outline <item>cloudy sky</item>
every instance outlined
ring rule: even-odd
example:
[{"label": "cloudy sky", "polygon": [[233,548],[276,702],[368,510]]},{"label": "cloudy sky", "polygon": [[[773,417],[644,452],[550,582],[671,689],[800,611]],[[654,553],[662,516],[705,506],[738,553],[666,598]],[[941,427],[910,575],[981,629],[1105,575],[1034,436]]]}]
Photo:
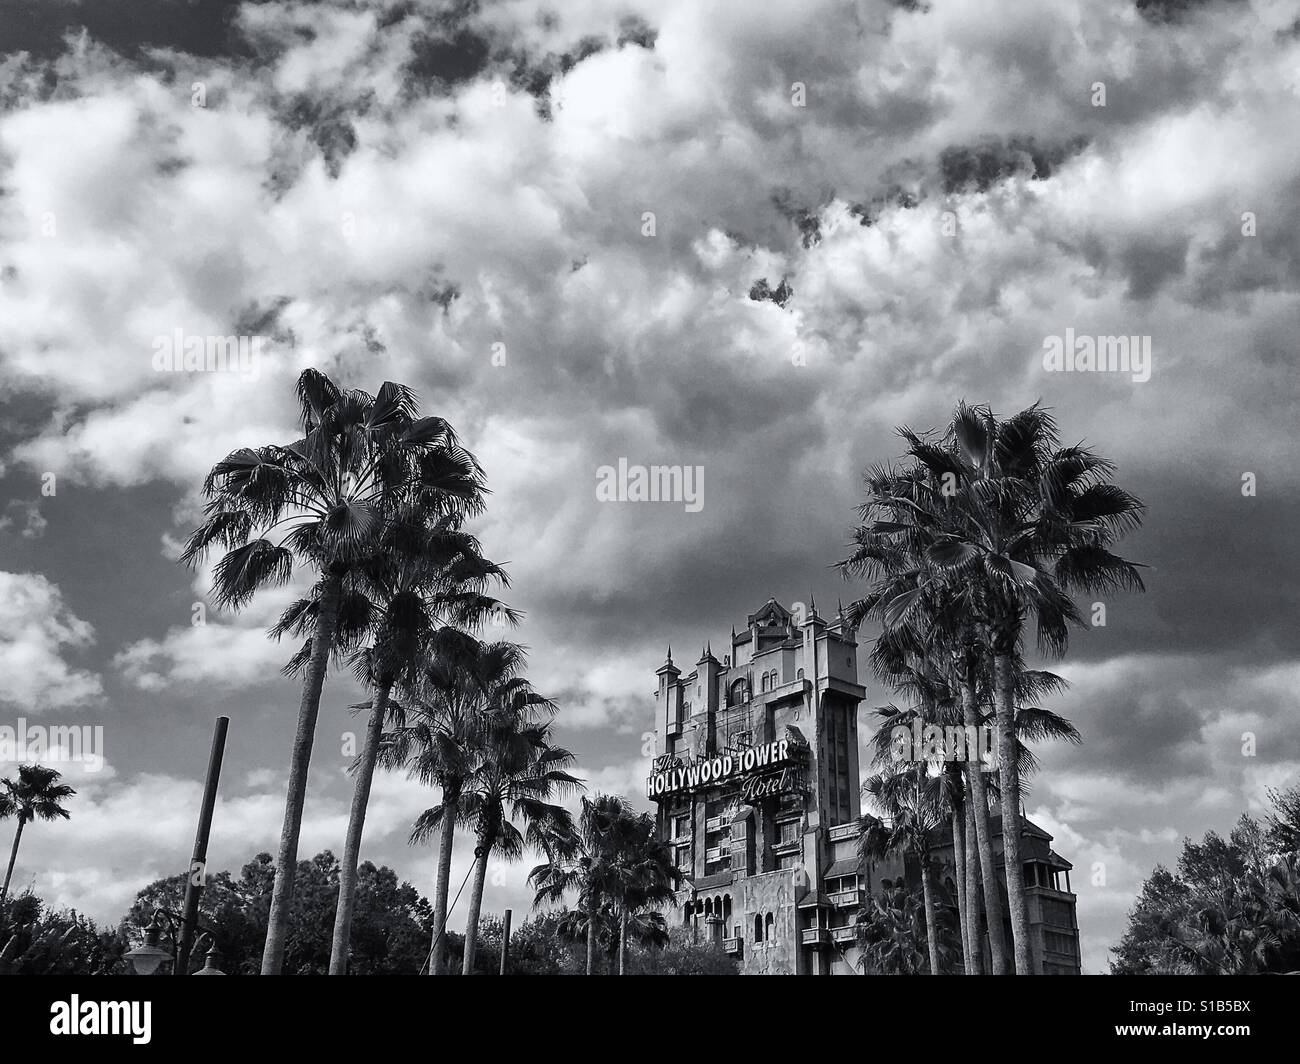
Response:
[{"label": "cloudy sky", "polygon": [[[592,788],[642,798],[654,672],[671,640],[680,664],[771,596],[829,606],[853,594],[827,567],[844,555],[863,464],[899,454],[895,426],[938,427],[959,397],[1008,413],[1040,399],[1054,410],[1066,442],[1086,441],[1117,462],[1119,480],[1150,507],[1126,554],[1151,565],[1148,593],[1107,602],[1107,626],[1080,633],[1059,669],[1073,687],[1052,704],[1083,730],[1082,748],[1046,749],[1026,807],[1074,864],[1086,970],[1101,971],[1142,879],[1188,836],[1223,828],[1300,773],[1296,581],[1295,340],[1300,319],[1300,6],[1293,0],[1001,0],[735,2],[690,0],[190,2],[171,0],[0,0],[0,722],[103,725],[107,765],[96,774],[71,765],[73,820],[25,834],[16,885],[114,922],[144,883],[185,867],[213,716],[233,718],[210,863],[234,869],[278,838],[298,691],[276,672],[292,650],[263,634],[296,587],[192,625],[210,582],[175,563],[207,468],[235,447],[293,438],[292,380],[309,364],[372,391],[386,378],[411,384],[481,458],[494,496],[477,528],[489,556],[508,561],[536,685],[563,705],[560,733]],[[326,685],[300,852],[341,851],[349,792],[343,741],[359,691],[341,675]],[[405,840],[429,794],[393,775],[377,780],[364,853],[429,892],[434,854]],[[597,502],[596,469],[619,461],[703,466],[704,506]],[[1074,333],[1150,337],[1152,374],[1046,372],[1044,339]],[[157,372],[154,339],[175,334],[263,336],[255,373]],[[485,908],[528,908],[523,866],[492,867]]]}]

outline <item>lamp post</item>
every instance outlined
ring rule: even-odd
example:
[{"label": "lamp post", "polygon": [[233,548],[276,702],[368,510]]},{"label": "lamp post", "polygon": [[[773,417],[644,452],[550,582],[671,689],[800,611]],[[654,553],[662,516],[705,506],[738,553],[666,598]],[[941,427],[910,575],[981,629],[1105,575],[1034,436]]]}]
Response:
[{"label": "lamp post", "polygon": [[[180,943],[178,932],[185,922],[180,914],[163,908],[156,908],[149,924],[144,929],[144,944],[124,955],[138,975],[154,975],[165,962],[173,965],[173,973],[181,969],[178,954]],[[206,940],[208,946],[204,968],[192,974],[199,975],[226,975],[219,968],[220,956],[212,929],[204,927],[195,920],[191,925],[202,933],[200,944]],[[164,930],[168,931],[174,948],[170,951],[161,947],[160,940]]]}]

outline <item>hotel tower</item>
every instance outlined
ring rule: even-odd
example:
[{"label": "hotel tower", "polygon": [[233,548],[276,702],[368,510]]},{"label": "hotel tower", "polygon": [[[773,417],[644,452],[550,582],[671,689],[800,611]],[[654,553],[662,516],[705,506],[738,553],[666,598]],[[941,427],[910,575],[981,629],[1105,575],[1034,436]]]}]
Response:
[{"label": "hotel tower", "polygon": [[[880,862],[858,859],[856,822],[860,814],[859,708],[867,693],[859,682],[857,633],[841,613],[828,623],[812,604],[793,613],[771,598],[747,622],[720,661],[707,645],[691,672],[684,675],[670,654],[657,671],[654,760],[646,791],[657,807],[657,824],[686,879],[669,918],[719,942],[747,974],[851,974],[859,970],[854,921],[866,897],[886,880],[916,880],[917,869],[896,856]],[[1051,837],[1026,820],[1022,846],[1037,971],[1067,975],[1079,971],[1078,941],[1068,864],[1050,849]],[[955,901],[950,838],[937,840],[941,897]]]}]

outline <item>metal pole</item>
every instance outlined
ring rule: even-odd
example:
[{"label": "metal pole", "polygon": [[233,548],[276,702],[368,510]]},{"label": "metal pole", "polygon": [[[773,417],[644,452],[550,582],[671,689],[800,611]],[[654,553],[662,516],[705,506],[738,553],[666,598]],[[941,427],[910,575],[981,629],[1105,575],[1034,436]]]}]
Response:
[{"label": "metal pole", "polygon": [[189,866],[174,975],[186,975],[195,935],[200,897],[205,886],[207,850],[229,721],[229,717],[219,716],[215,723],[203,798],[191,861]]},{"label": "metal pole", "polygon": [[508,971],[508,963],[512,910],[508,908],[504,910],[504,916],[502,928],[502,939],[499,975],[506,975]]}]

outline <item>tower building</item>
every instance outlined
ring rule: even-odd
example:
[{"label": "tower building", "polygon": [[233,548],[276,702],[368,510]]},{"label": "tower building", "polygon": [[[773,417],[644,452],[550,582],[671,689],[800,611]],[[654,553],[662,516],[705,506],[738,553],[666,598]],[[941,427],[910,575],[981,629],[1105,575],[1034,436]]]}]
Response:
[{"label": "tower building", "polygon": [[[866,690],[858,681],[858,635],[841,611],[828,622],[812,602],[791,611],[770,598],[732,638],[720,661],[708,644],[687,674],[674,661],[671,649],[656,672],[654,761],[647,785],[661,839],[669,842],[685,882],[669,918],[686,924],[699,936],[710,936],[738,960],[744,974],[849,974],[858,970],[855,919],[868,893],[886,880],[915,879],[917,872],[898,857],[869,862],[858,858],[857,821],[861,812],[858,715]],[[1047,858],[1029,889],[1053,894],[1047,905],[1034,903],[1033,913],[1053,913],[1053,935],[1036,926],[1036,941],[1054,945],[1050,965],[1035,955],[1038,970],[1079,970],[1073,894],[1057,890],[1056,872],[1070,867],[1046,846],[1051,837],[1026,821],[1026,836],[1040,841],[1026,852]],[[948,839],[949,864],[941,862],[940,877],[950,877],[951,843]]]}]

